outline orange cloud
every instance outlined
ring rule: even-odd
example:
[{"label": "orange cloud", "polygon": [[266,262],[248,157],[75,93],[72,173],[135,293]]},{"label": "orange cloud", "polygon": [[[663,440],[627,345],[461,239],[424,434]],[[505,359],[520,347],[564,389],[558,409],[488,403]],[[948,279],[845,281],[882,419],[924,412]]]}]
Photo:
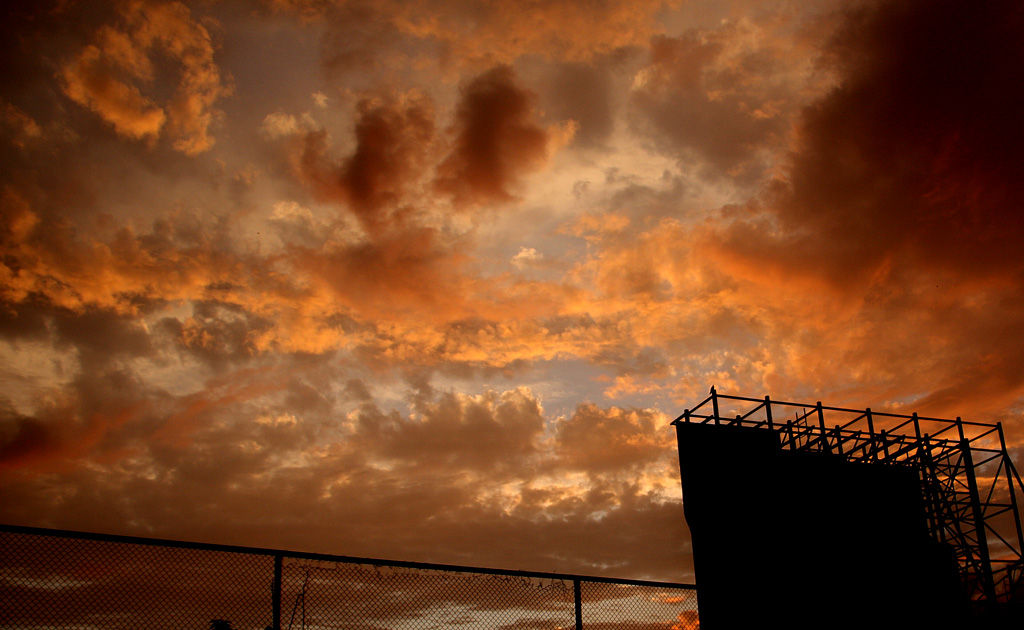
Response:
[{"label": "orange cloud", "polygon": [[[177,2],[151,4],[136,0],[124,5],[121,16],[123,30],[109,26],[102,27],[95,36],[96,43],[87,45],[75,58],[63,67],[61,75],[65,94],[77,103],[94,111],[120,135],[137,140],[157,141],[165,128],[174,140],[173,148],[188,155],[194,155],[208,151],[214,142],[210,132],[216,117],[215,102],[231,92],[214,60],[214,45],[206,27],[193,20],[187,6]],[[167,54],[179,64],[180,72],[175,93],[162,103],[145,94],[159,92],[152,84],[169,79],[157,73],[153,62],[157,53]]]},{"label": "orange cloud", "polygon": [[450,64],[489,65],[509,63],[524,55],[539,55],[570,61],[589,61],[595,56],[646,43],[660,28],[655,19],[660,10],[678,4],[674,1],[658,0],[599,2],[575,2],[568,0],[550,0],[527,5],[509,0],[501,0],[484,4],[463,0],[434,0],[412,3],[390,0],[371,7],[317,0],[272,0],[276,10],[294,12],[306,21],[326,21],[332,29],[327,55],[335,68],[374,66],[388,62],[392,65],[424,65],[432,62],[423,58],[422,50],[439,48],[445,52],[443,59]]},{"label": "orange cloud", "polygon": [[[435,38],[455,48],[458,58],[478,58],[504,62],[524,54],[544,54],[571,61],[588,60],[592,55],[607,53],[620,48],[643,43],[658,29],[653,19],[656,12],[672,2],[657,0],[634,2],[573,2],[566,0],[533,3],[527,7],[509,0],[500,0],[472,10],[466,2],[436,2],[435,19],[426,19],[408,10],[402,13],[399,28],[418,36]],[[468,20],[463,16],[474,16]]]},{"label": "orange cloud", "polygon": [[784,19],[769,13],[725,20],[717,29],[692,30],[678,37],[658,36],[651,41],[649,63],[636,74],[631,97],[639,114],[633,118],[639,130],[670,153],[678,156],[691,168],[698,168],[708,177],[729,177],[743,183],[758,183],[773,166],[773,157],[788,146],[791,117],[828,79],[814,64],[815,49],[808,45],[807,38],[792,36],[793,16]]},{"label": "orange cloud", "polygon": [[556,437],[561,460],[566,466],[591,471],[623,470],[646,465],[664,457],[670,436],[658,428],[667,425],[668,421],[661,413],[652,409],[622,409],[614,407],[603,409],[593,404],[580,404],[571,417],[559,420]]},{"label": "orange cloud", "polygon": [[158,137],[167,117],[163,109],[150,99],[144,96],[138,88],[113,77],[114,62],[105,60],[100,48],[90,44],[79,54],[78,58],[63,69],[64,91],[74,101],[93,110],[114,127],[118,134],[137,140],[144,139],[154,140]]},{"label": "orange cloud", "polygon": [[420,400],[415,403],[413,416],[405,420],[394,415],[385,416],[366,408],[357,415],[359,440],[365,442],[382,457],[400,462],[401,466],[447,467],[466,468],[471,470],[518,469],[523,459],[536,455],[544,425],[543,410],[537,397],[525,387],[501,393],[491,392],[478,396],[471,396],[455,393],[442,394],[437,400]]}]

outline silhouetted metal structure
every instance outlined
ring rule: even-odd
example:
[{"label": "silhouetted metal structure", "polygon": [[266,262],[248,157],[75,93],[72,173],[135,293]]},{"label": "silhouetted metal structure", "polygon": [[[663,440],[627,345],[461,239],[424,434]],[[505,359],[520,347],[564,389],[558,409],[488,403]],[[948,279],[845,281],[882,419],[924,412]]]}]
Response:
[{"label": "silhouetted metal structure", "polygon": [[[684,504],[691,529],[702,625],[714,630],[716,610],[734,616],[737,599],[716,604],[724,584],[746,598],[745,586],[723,572],[720,561],[775,563],[804,589],[812,592],[830,579],[856,592],[865,579],[905,601],[917,599],[947,611],[932,612],[937,620],[956,617],[956,599],[984,618],[1005,615],[1008,608],[1019,610],[1024,594],[1021,516],[1017,497],[1024,485],[1008,454],[1002,425],[861,410],[718,394],[713,386],[709,396],[674,420],[679,442]],[[777,568],[766,567],[761,580],[775,580]],[[831,555],[840,557],[836,569],[819,558]],[[816,582],[797,565],[824,576]],[[744,547],[743,534],[760,541]],[[705,577],[714,585],[702,591]],[[808,552],[791,551],[802,545]]]}]

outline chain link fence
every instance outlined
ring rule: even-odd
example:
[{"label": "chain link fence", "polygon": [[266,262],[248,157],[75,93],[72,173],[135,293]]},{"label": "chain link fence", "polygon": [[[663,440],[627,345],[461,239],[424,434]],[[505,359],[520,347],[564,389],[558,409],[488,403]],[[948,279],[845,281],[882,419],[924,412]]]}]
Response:
[{"label": "chain link fence", "polygon": [[636,581],[373,560],[336,556],[4,526],[0,526],[0,627],[23,630],[321,630],[687,630],[699,628],[696,591],[692,585]]}]

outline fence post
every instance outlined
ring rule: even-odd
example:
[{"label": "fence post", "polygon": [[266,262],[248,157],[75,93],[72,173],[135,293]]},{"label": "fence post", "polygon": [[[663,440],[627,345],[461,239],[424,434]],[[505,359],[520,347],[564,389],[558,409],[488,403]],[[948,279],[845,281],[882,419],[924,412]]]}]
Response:
[{"label": "fence post", "polygon": [[282,574],[283,556],[280,554],[275,554],[274,559],[274,572],[272,590],[272,600],[273,630],[281,630],[281,609],[282,587]]},{"label": "fence post", "polygon": [[575,626],[576,630],[583,630],[582,615],[582,608],[581,587],[579,579],[573,579],[575,606]]}]

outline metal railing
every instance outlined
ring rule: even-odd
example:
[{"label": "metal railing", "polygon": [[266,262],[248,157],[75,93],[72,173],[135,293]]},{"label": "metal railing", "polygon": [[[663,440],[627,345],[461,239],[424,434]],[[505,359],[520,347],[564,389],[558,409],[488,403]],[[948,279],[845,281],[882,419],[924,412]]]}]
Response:
[{"label": "metal railing", "polygon": [[0,627],[14,629],[124,630],[137,628],[187,630],[308,630],[332,628],[350,630],[485,630],[604,630],[611,627],[638,630],[687,630],[699,628],[696,592],[694,585],[397,561],[0,525]]}]

